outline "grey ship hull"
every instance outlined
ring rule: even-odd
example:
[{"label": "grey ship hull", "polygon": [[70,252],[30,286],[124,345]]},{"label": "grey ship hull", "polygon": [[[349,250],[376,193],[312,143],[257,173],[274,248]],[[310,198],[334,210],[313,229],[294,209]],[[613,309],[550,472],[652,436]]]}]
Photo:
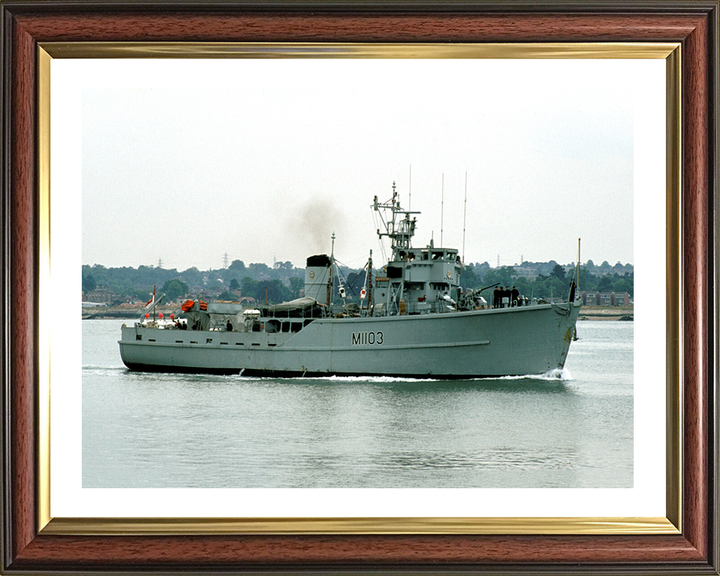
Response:
[{"label": "grey ship hull", "polygon": [[123,328],[120,349],[123,361],[129,369],[147,371],[222,373],[237,373],[263,375],[374,375],[435,378],[466,378],[540,374],[563,367],[574,332],[580,306],[572,303],[563,303],[457,312],[400,316],[315,319],[298,332],[204,331],[161,329],[137,325]]}]

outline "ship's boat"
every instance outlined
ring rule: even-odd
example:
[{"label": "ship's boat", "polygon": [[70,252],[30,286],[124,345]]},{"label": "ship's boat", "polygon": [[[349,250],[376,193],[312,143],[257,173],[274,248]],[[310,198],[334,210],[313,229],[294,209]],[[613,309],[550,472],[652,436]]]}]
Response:
[{"label": "ship's boat", "polygon": [[379,237],[387,236],[391,242],[391,258],[378,274],[373,275],[372,251],[358,303],[348,302],[345,286],[337,278],[334,254],[313,255],[306,260],[304,296],[293,301],[247,309],[236,303],[189,300],[183,304],[179,319],[151,320],[149,314],[131,326],[123,326],[119,344],[123,362],[131,370],[177,372],[237,373],[273,376],[331,375],[376,375],[433,378],[467,378],[541,374],[563,368],[572,339],[580,307],[573,280],[567,300],[560,302],[529,301],[515,293],[502,293],[489,305],[482,293],[496,286],[464,291],[459,282],[463,267],[457,249],[428,245],[423,248],[412,247],[417,212],[402,210],[394,183],[392,199],[381,204],[375,196],[373,207],[381,216],[385,231],[378,230]]}]

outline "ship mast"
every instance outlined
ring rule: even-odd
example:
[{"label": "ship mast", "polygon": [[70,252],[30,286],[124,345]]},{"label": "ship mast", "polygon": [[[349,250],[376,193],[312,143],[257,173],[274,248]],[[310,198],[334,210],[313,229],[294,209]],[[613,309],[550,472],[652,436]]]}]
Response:
[{"label": "ship mast", "polygon": [[382,223],[385,228],[383,233],[379,228],[377,231],[379,237],[387,236],[391,239],[392,255],[392,260],[398,260],[402,259],[400,253],[411,248],[411,239],[415,232],[416,220],[415,218],[410,219],[410,215],[420,213],[416,211],[402,210],[399,200],[395,182],[394,181],[392,186],[393,194],[391,200],[383,203],[379,202],[377,196],[374,197],[373,209],[379,213]]}]

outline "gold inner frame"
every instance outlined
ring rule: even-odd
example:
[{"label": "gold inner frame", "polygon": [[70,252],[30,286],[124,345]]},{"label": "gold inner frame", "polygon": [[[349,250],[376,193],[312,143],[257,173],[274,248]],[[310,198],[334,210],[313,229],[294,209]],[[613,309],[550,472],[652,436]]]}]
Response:
[{"label": "gold inner frame", "polygon": [[[39,44],[37,61],[38,81],[38,149],[39,269],[38,498],[38,529],[43,534],[109,535],[114,534],[510,534],[573,534],[596,535],[645,534],[679,534],[681,530],[682,455],[681,312],[681,147],[681,45],[673,43],[403,44],[251,43],[166,43],[57,42]],[[52,518],[50,510],[50,401],[51,328],[48,315],[51,305],[47,288],[50,275],[50,116],[51,108],[50,85],[51,62],[53,58],[387,58],[410,59],[420,58],[569,59],[665,59],[667,64],[666,93],[667,280],[666,329],[666,517],[571,518],[567,517],[485,518],[80,518]]]}]

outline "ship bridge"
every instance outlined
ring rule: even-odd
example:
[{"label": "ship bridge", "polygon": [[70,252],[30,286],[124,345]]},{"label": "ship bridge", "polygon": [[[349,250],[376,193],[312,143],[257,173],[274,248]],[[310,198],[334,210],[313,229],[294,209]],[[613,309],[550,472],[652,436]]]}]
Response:
[{"label": "ship bridge", "polygon": [[435,247],[432,241],[426,248],[413,248],[411,242],[415,232],[416,219],[410,215],[419,213],[401,209],[395,183],[393,183],[393,195],[389,202],[379,203],[376,195],[374,199],[373,208],[379,214],[386,231],[377,230],[379,238],[386,236],[391,239],[392,254],[389,263],[382,269],[382,275],[375,278],[375,291],[376,313],[392,315],[415,314],[452,311],[457,309],[456,303],[460,295],[459,278],[462,268],[457,249],[439,247]]}]

